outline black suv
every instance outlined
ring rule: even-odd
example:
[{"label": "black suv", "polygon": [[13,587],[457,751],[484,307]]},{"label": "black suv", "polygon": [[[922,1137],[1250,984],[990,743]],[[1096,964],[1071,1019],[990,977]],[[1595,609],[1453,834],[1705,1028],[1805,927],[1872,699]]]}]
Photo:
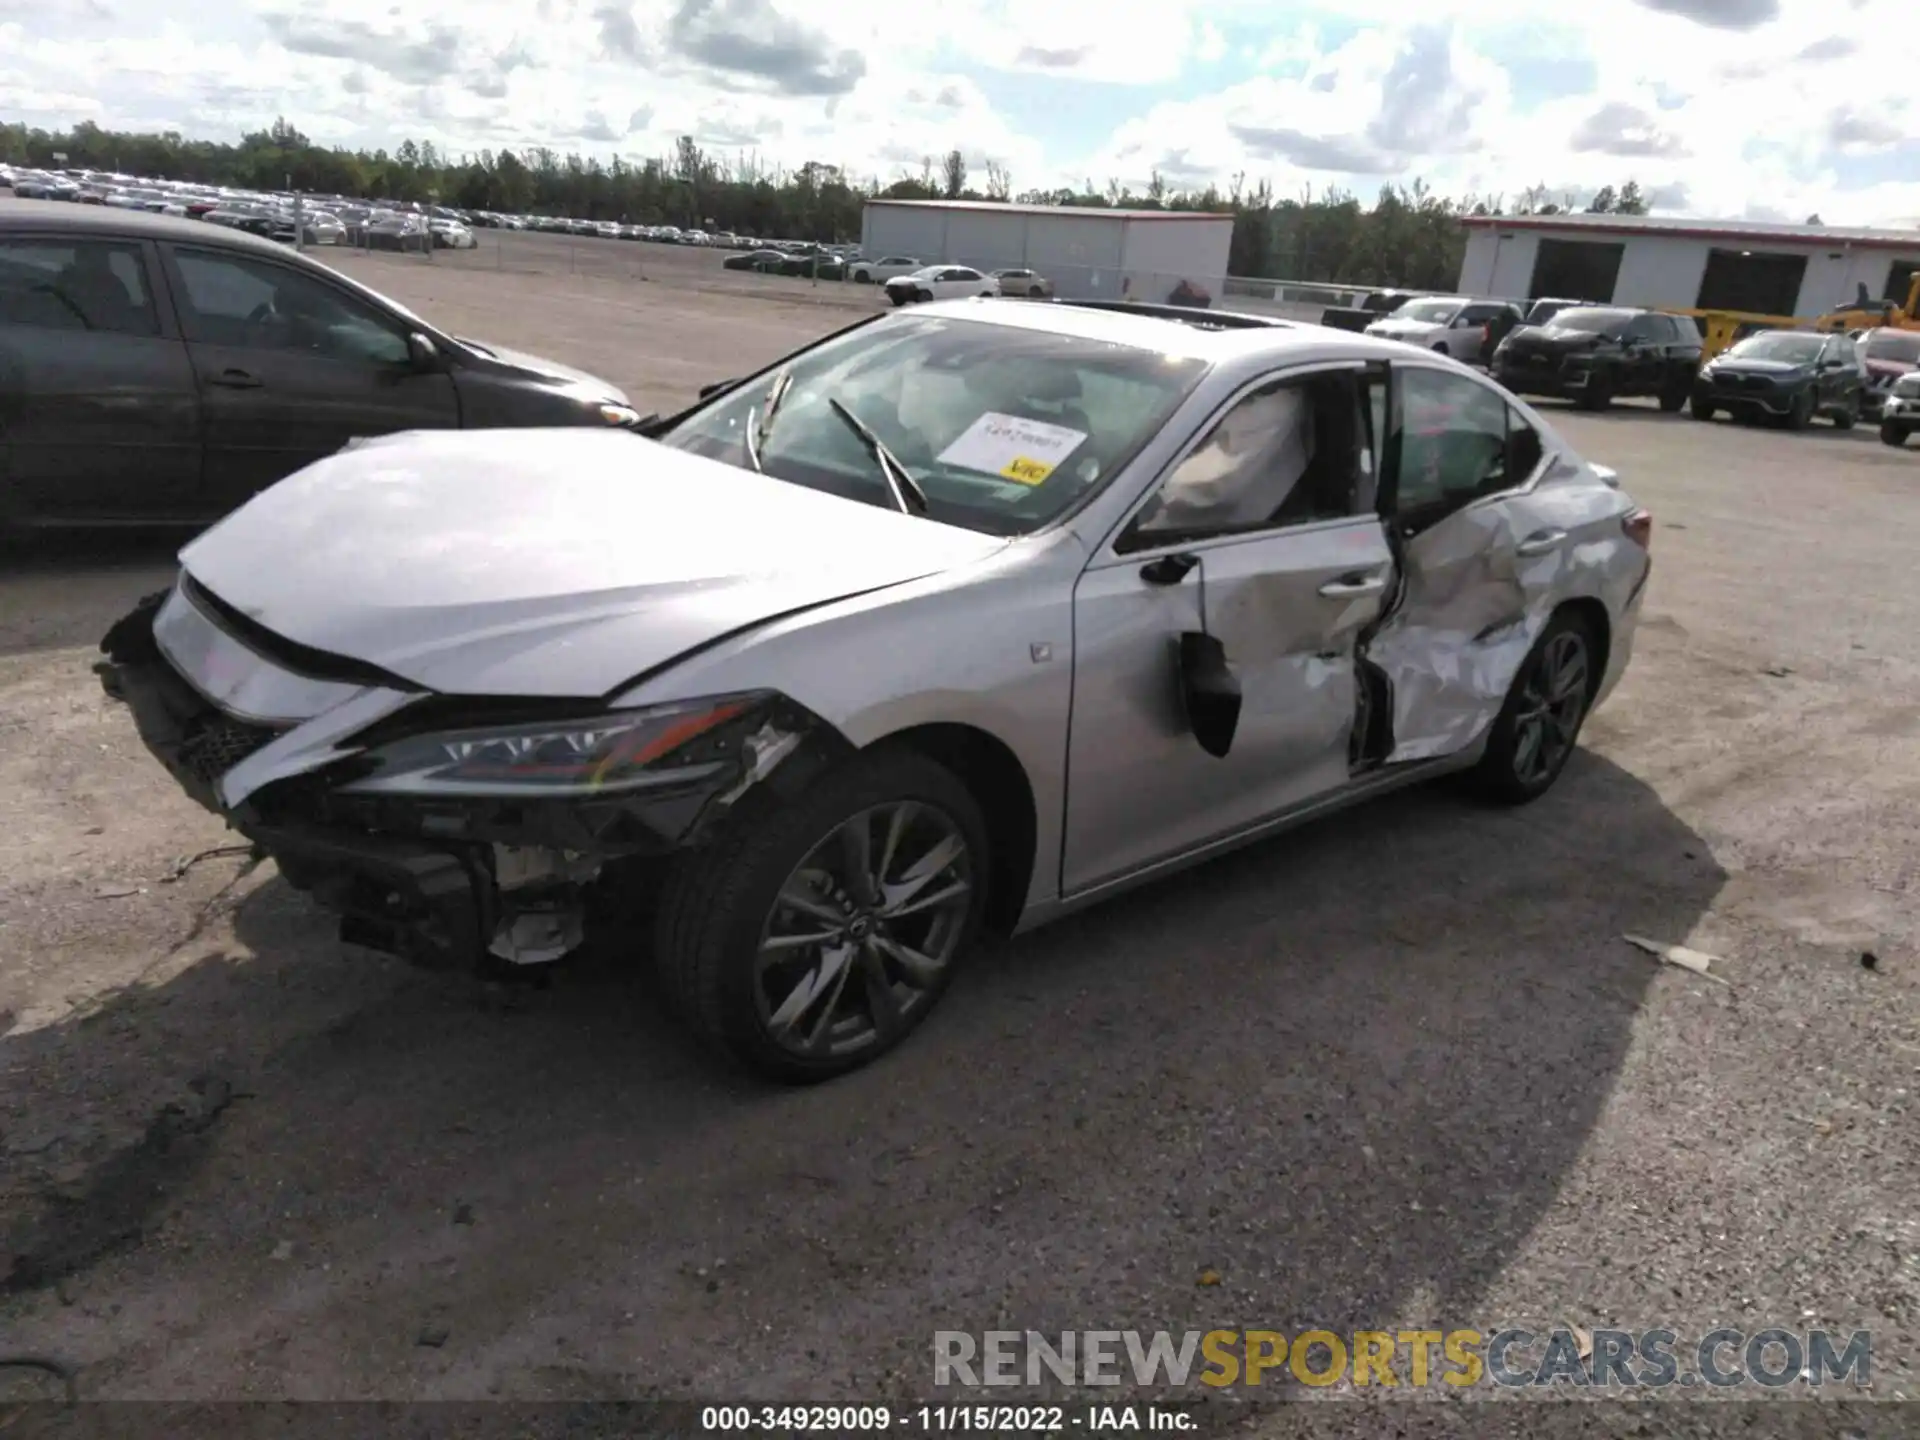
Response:
[{"label": "black suv", "polygon": [[563,366],[451,336],[353,280],[267,239],[217,225],[126,210],[23,201],[0,208],[0,525],[202,523],[231,511],[261,489],[360,438],[411,429],[578,425],[636,427],[641,420],[617,388]]},{"label": "black suv", "polygon": [[1751,334],[1701,368],[1692,393],[1691,412],[1696,419],[1712,420],[1719,411],[1727,411],[1737,420],[1769,419],[1793,429],[1804,429],[1817,414],[1829,418],[1836,429],[1850,430],[1862,416],[1866,367],[1853,341],[1845,335],[1776,330]]},{"label": "black suv", "polygon": [[1615,399],[1642,395],[1657,398],[1661,409],[1672,414],[1688,402],[1702,355],[1701,335],[1692,320],[1651,310],[1577,305],[1554,312],[1544,323],[1517,327],[1495,350],[1491,367],[1494,377],[1514,393],[1570,399],[1585,409],[1603,409]]}]

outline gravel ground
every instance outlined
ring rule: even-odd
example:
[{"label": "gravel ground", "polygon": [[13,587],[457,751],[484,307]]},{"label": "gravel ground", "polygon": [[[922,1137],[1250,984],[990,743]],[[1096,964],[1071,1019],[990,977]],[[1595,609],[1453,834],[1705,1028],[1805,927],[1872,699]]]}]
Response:
[{"label": "gravel ground", "polygon": [[[86,669],[105,624],[169,574],[167,545],[130,538],[39,544],[0,580],[0,1315],[8,1347],[61,1357],[90,1396],[146,1399],[865,1398],[926,1392],[933,1330],[1671,1327],[1872,1330],[1875,1397],[1912,1395],[1920,1278],[1913,1094],[1920,1085],[1915,956],[1920,780],[1920,457],[1819,428],[1800,436],[1705,425],[1632,405],[1564,428],[1656,511],[1656,572],[1633,668],[1555,793],[1524,812],[1483,813],[1440,793],[1412,793],[1232,857],[984,955],[915,1042],[874,1069],[805,1093],[765,1090],[698,1059],[617,963],[501,994],[342,949],[307,902],[229,853],[178,866],[229,838],[167,783]],[[471,263],[351,256],[345,267],[457,331],[570,360],[663,407],[874,307],[872,293],[720,274],[665,250],[648,278],[516,274]],[[1713,952],[1726,985],[1657,962],[1621,941],[1629,930]],[[1731,1406],[1687,1428],[1759,1433]]]}]

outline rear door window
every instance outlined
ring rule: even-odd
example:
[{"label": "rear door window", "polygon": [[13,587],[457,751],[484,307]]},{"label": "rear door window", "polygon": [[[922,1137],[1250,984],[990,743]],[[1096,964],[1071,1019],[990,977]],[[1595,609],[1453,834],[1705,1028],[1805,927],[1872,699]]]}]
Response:
[{"label": "rear door window", "polygon": [[1399,369],[1394,511],[1406,530],[1420,530],[1479,498],[1501,492],[1524,482],[1538,465],[1544,447],[1540,436],[1496,390],[1465,377],[1427,368]]},{"label": "rear door window", "polygon": [[138,243],[49,237],[0,240],[0,323],[46,329],[156,337],[161,332],[141,248]]}]

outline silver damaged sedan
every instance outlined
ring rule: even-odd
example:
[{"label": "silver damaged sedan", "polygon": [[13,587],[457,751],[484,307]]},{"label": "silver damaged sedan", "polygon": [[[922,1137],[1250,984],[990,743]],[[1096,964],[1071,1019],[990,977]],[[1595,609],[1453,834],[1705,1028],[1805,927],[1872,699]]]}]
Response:
[{"label": "silver damaged sedan", "polygon": [[632,433],[571,430],[412,433],[358,442],[278,484],[185,548],[180,579],[112,627],[97,671],[180,786],[272,856],[284,878],[339,914],[343,939],[441,966],[503,971],[550,964],[589,944],[647,950],[685,1024],[729,1057],[779,1079],[822,1079],[872,1060],[925,1019],[981,931],[1019,931],[1286,826],[1451,771],[1494,802],[1530,802],[1561,774],[1586,718],[1626,668],[1649,567],[1650,516],[1525,404],[1447,357],[1313,326],[1155,306],[960,300],[865,320]]}]

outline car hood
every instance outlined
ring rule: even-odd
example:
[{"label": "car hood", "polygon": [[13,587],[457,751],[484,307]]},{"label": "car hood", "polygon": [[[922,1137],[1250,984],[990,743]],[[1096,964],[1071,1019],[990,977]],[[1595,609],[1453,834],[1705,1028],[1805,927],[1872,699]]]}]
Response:
[{"label": "car hood", "polygon": [[1509,338],[1514,347],[1551,351],[1564,354],[1592,350],[1599,347],[1602,337],[1594,332],[1558,330],[1543,326],[1521,326],[1512,331]]},{"label": "car hood", "polygon": [[1387,338],[1399,338],[1405,336],[1415,336],[1426,337],[1443,332],[1450,327],[1436,323],[1405,320],[1384,319],[1374,322],[1367,327],[1366,333]]},{"label": "car hood", "polygon": [[1784,376],[1807,372],[1812,368],[1803,363],[1753,358],[1730,357],[1717,359],[1712,363],[1711,368],[1715,374],[1744,374],[1751,375]]},{"label": "car hood", "polygon": [[181,564],[200,586],[271,632],[305,647],[368,664],[428,689],[457,694],[598,698],[692,650],[771,619],[979,561],[1009,542],[793,485],[614,430],[566,428],[415,432],[359,442],[268,489],[183,550]]},{"label": "car hood", "polygon": [[460,343],[477,351],[481,357],[506,368],[539,378],[569,383],[585,387],[620,404],[628,404],[628,397],[621,389],[603,378],[543,357],[502,347],[466,337],[456,336]]}]

